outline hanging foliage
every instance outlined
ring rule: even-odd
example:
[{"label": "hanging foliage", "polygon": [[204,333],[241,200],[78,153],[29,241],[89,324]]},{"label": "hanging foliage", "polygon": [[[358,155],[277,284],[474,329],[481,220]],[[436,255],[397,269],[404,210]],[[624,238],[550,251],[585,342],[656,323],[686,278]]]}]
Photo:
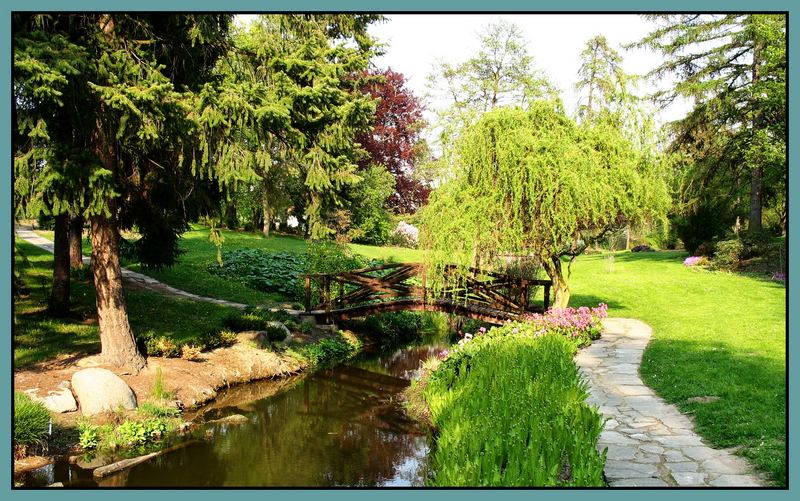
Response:
[{"label": "hanging foliage", "polygon": [[454,177],[433,193],[422,218],[422,243],[428,250],[428,265],[434,286],[441,282],[447,263],[456,263],[464,274],[469,266],[492,267],[503,254],[528,255],[537,258],[555,284],[556,306],[567,305],[570,292],[561,271],[560,257],[580,253],[586,238],[607,228],[662,216],[669,206],[668,190],[657,159],[634,149],[615,127],[603,122],[579,126],[547,102],[536,102],[527,111],[505,108],[487,113],[474,125],[466,129],[454,145]]}]

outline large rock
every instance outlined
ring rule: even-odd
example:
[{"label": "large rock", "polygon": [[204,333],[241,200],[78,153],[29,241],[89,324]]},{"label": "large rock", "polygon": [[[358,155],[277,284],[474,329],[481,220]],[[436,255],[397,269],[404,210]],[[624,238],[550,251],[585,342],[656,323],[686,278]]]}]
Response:
[{"label": "large rock", "polygon": [[98,368],[87,368],[74,373],[72,380],[72,386],[80,404],[80,408],[83,415],[92,415],[106,411],[114,411],[121,407],[125,409],[135,409],[137,405],[135,395],[128,385],[119,377],[109,370]]},{"label": "large rock", "polygon": [[63,382],[59,390],[55,391],[50,391],[47,396],[41,399],[40,400],[47,409],[52,412],[59,413],[72,412],[77,410],[77,404],[72,392],[69,387],[69,382]]}]

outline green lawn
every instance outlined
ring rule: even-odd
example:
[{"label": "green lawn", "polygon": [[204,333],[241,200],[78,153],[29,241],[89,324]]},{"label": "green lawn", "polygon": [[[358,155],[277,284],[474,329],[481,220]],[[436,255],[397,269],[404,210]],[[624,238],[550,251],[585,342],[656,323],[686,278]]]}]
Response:
[{"label": "green lawn", "polygon": [[[216,261],[216,248],[208,239],[209,229],[200,225],[193,225],[191,230],[183,234],[179,247],[186,252],[179,257],[178,263],[174,266],[160,271],[143,269],[138,263],[122,263],[126,268],[148,275],[172,286],[197,294],[253,305],[264,305],[284,302],[286,299],[276,294],[268,294],[211,274],[207,271],[209,265]],[[269,251],[292,252],[305,252],[306,242],[302,238],[290,236],[276,235],[266,238],[260,233],[223,230],[224,238],[223,251],[228,251],[245,248],[255,248]],[[378,259],[397,262],[415,262],[422,258],[419,250],[397,247],[379,247],[364,245],[350,244],[353,251],[370,259]],[[52,231],[36,231],[40,235],[53,240]],[[88,256],[91,251],[84,237],[83,252]]]},{"label": "green lawn", "polygon": [[[654,328],[654,337],[645,353],[641,370],[644,381],[666,399],[693,417],[702,436],[716,447],[742,447],[741,453],[781,484],[786,482],[785,298],[786,290],[782,284],[746,276],[693,269],[683,266],[683,252],[636,253],[619,252],[612,254],[594,254],[581,256],[573,263],[570,281],[573,293],[572,305],[596,306],[600,301],[609,304],[609,315],[642,319]],[[215,248],[208,240],[208,229],[195,227],[184,235],[181,245],[186,252],[175,267],[159,272],[141,270],[134,264],[127,265],[177,287],[197,293],[252,304],[262,304],[278,299],[210,274],[205,269],[215,258]],[[302,239],[280,236],[265,238],[259,234],[225,231],[225,250],[250,247],[281,251],[303,251],[305,243]],[[353,250],[368,257],[399,261],[420,261],[420,251],[353,245]],[[696,396],[715,396],[721,399],[711,404],[687,403],[687,399]],[[169,315],[150,315],[147,320],[156,320],[162,330]]]},{"label": "green lawn", "polygon": [[[785,307],[786,289],[782,284],[733,274],[692,269],[681,264],[686,253],[676,252],[639,253],[621,252],[613,254],[582,255],[572,266],[571,286],[573,293],[572,305],[595,305],[600,301],[609,303],[609,316],[638,318],[653,326],[654,337],[644,354],[641,372],[644,382],[664,398],[694,418],[699,433],[715,447],[742,447],[741,453],[781,484],[786,483],[786,386],[786,342]],[[711,403],[687,403],[687,399],[696,396],[717,396],[721,400]]]},{"label": "green lawn", "polygon": [[[74,278],[71,282],[72,319],[52,318],[46,315],[47,299],[52,279],[52,255],[17,238],[15,245],[15,270],[19,271],[27,290],[25,297],[15,299],[14,364],[16,369],[61,355],[79,355],[98,352],[100,348],[99,336],[95,319],[95,303],[94,288],[89,280]],[[190,340],[212,330],[220,330],[224,318],[235,313],[233,309],[209,303],[196,302],[166,297],[151,292],[126,290],[126,298],[130,321],[135,333],[141,333],[150,330],[177,340]]]}]

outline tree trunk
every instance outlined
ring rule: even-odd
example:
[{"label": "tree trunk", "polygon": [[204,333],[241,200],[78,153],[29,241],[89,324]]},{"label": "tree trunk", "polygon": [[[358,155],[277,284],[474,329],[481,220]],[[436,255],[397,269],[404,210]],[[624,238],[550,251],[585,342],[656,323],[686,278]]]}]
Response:
[{"label": "tree trunk", "polygon": [[563,276],[562,268],[562,264],[559,256],[553,256],[548,260],[543,260],[543,267],[553,283],[552,289],[554,296],[551,306],[555,308],[565,308],[568,306],[571,293],[568,285]]},{"label": "tree trunk", "polygon": [[127,370],[134,374],[139,372],[146,365],[146,361],[138,351],[133,333],[129,323],[123,291],[122,278],[118,252],[119,235],[115,219],[102,216],[94,216],[90,219],[92,235],[92,268],[96,293],[96,303],[103,359],[104,363]]},{"label": "tree trunk", "polygon": [[269,205],[266,201],[262,203],[263,217],[263,224],[262,231],[265,237],[270,237],[270,228],[272,223],[272,219]]},{"label": "tree trunk", "polygon": [[82,256],[82,233],[84,220],[82,216],[70,217],[69,224],[69,245],[70,267],[73,269],[82,269],[83,265]]},{"label": "tree trunk", "polygon": [[626,224],[625,230],[626,234],[626,250],[630,250],[631,248],[631,232],[630,225]]},{"label": "tree trunk", "polygon": [[761,167],[757,167],[752,170],[751,179],[750,209],[749,220],[749,226],[748,230],[751,232],[760,232],[762,228],[762,171]]},{"label": "tree trunk", "polygon": [[[753,232],[759,232],[762,228],[762,178],[763,174],[760,159],[756,161],[760,164],[754,166],[751,173],[751,184],[750,203],[749,224],[748,231]],[[752,67],[752,81],[754,86],[760,81],[760,71],[762,42],[756,38],[754,45]],[[756,109],[752,119],[752,130],[754,138],[756,130],[761,124],[761,113]]]},{"label": "tree trunk", "polygon": [[55,315],[66,315],[69,311],[70,287],[70,260],[69,239],[68,235],[69,231],[69,217],[66,213],[55,216],[54,237],[54,252],[53,283],[49,303],[49,313]]}]

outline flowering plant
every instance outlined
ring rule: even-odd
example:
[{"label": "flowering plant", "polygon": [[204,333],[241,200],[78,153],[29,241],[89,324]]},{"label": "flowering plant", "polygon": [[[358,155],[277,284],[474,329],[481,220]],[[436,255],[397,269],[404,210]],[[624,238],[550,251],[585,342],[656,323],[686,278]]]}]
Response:
[{"label": "flowering plant", "polygon": [[686,266],[703,266],[709,264],[709,262],[707,258],[703,256],[691,256],[686,258],[682,263]]},{"label": "flowering plant", "polygon": [[539,336],[547,332],[553,332],[576,340],[579,346],[589,345],[592,340],[600,337],[601,328],[600,319],[607,317],[608,305],[601,302],[597,307],[591,308],[584,306],[577,308],[552,308],[543,314],[530,314],[525,319],[535,327],[535,335]]},{"label": "flowering plant", "polygon": [[772,275],[771,280],[776,281],[780,281],[785,282],[786,278],[786,277],[785,273],[781,272],[776,272]]}]

